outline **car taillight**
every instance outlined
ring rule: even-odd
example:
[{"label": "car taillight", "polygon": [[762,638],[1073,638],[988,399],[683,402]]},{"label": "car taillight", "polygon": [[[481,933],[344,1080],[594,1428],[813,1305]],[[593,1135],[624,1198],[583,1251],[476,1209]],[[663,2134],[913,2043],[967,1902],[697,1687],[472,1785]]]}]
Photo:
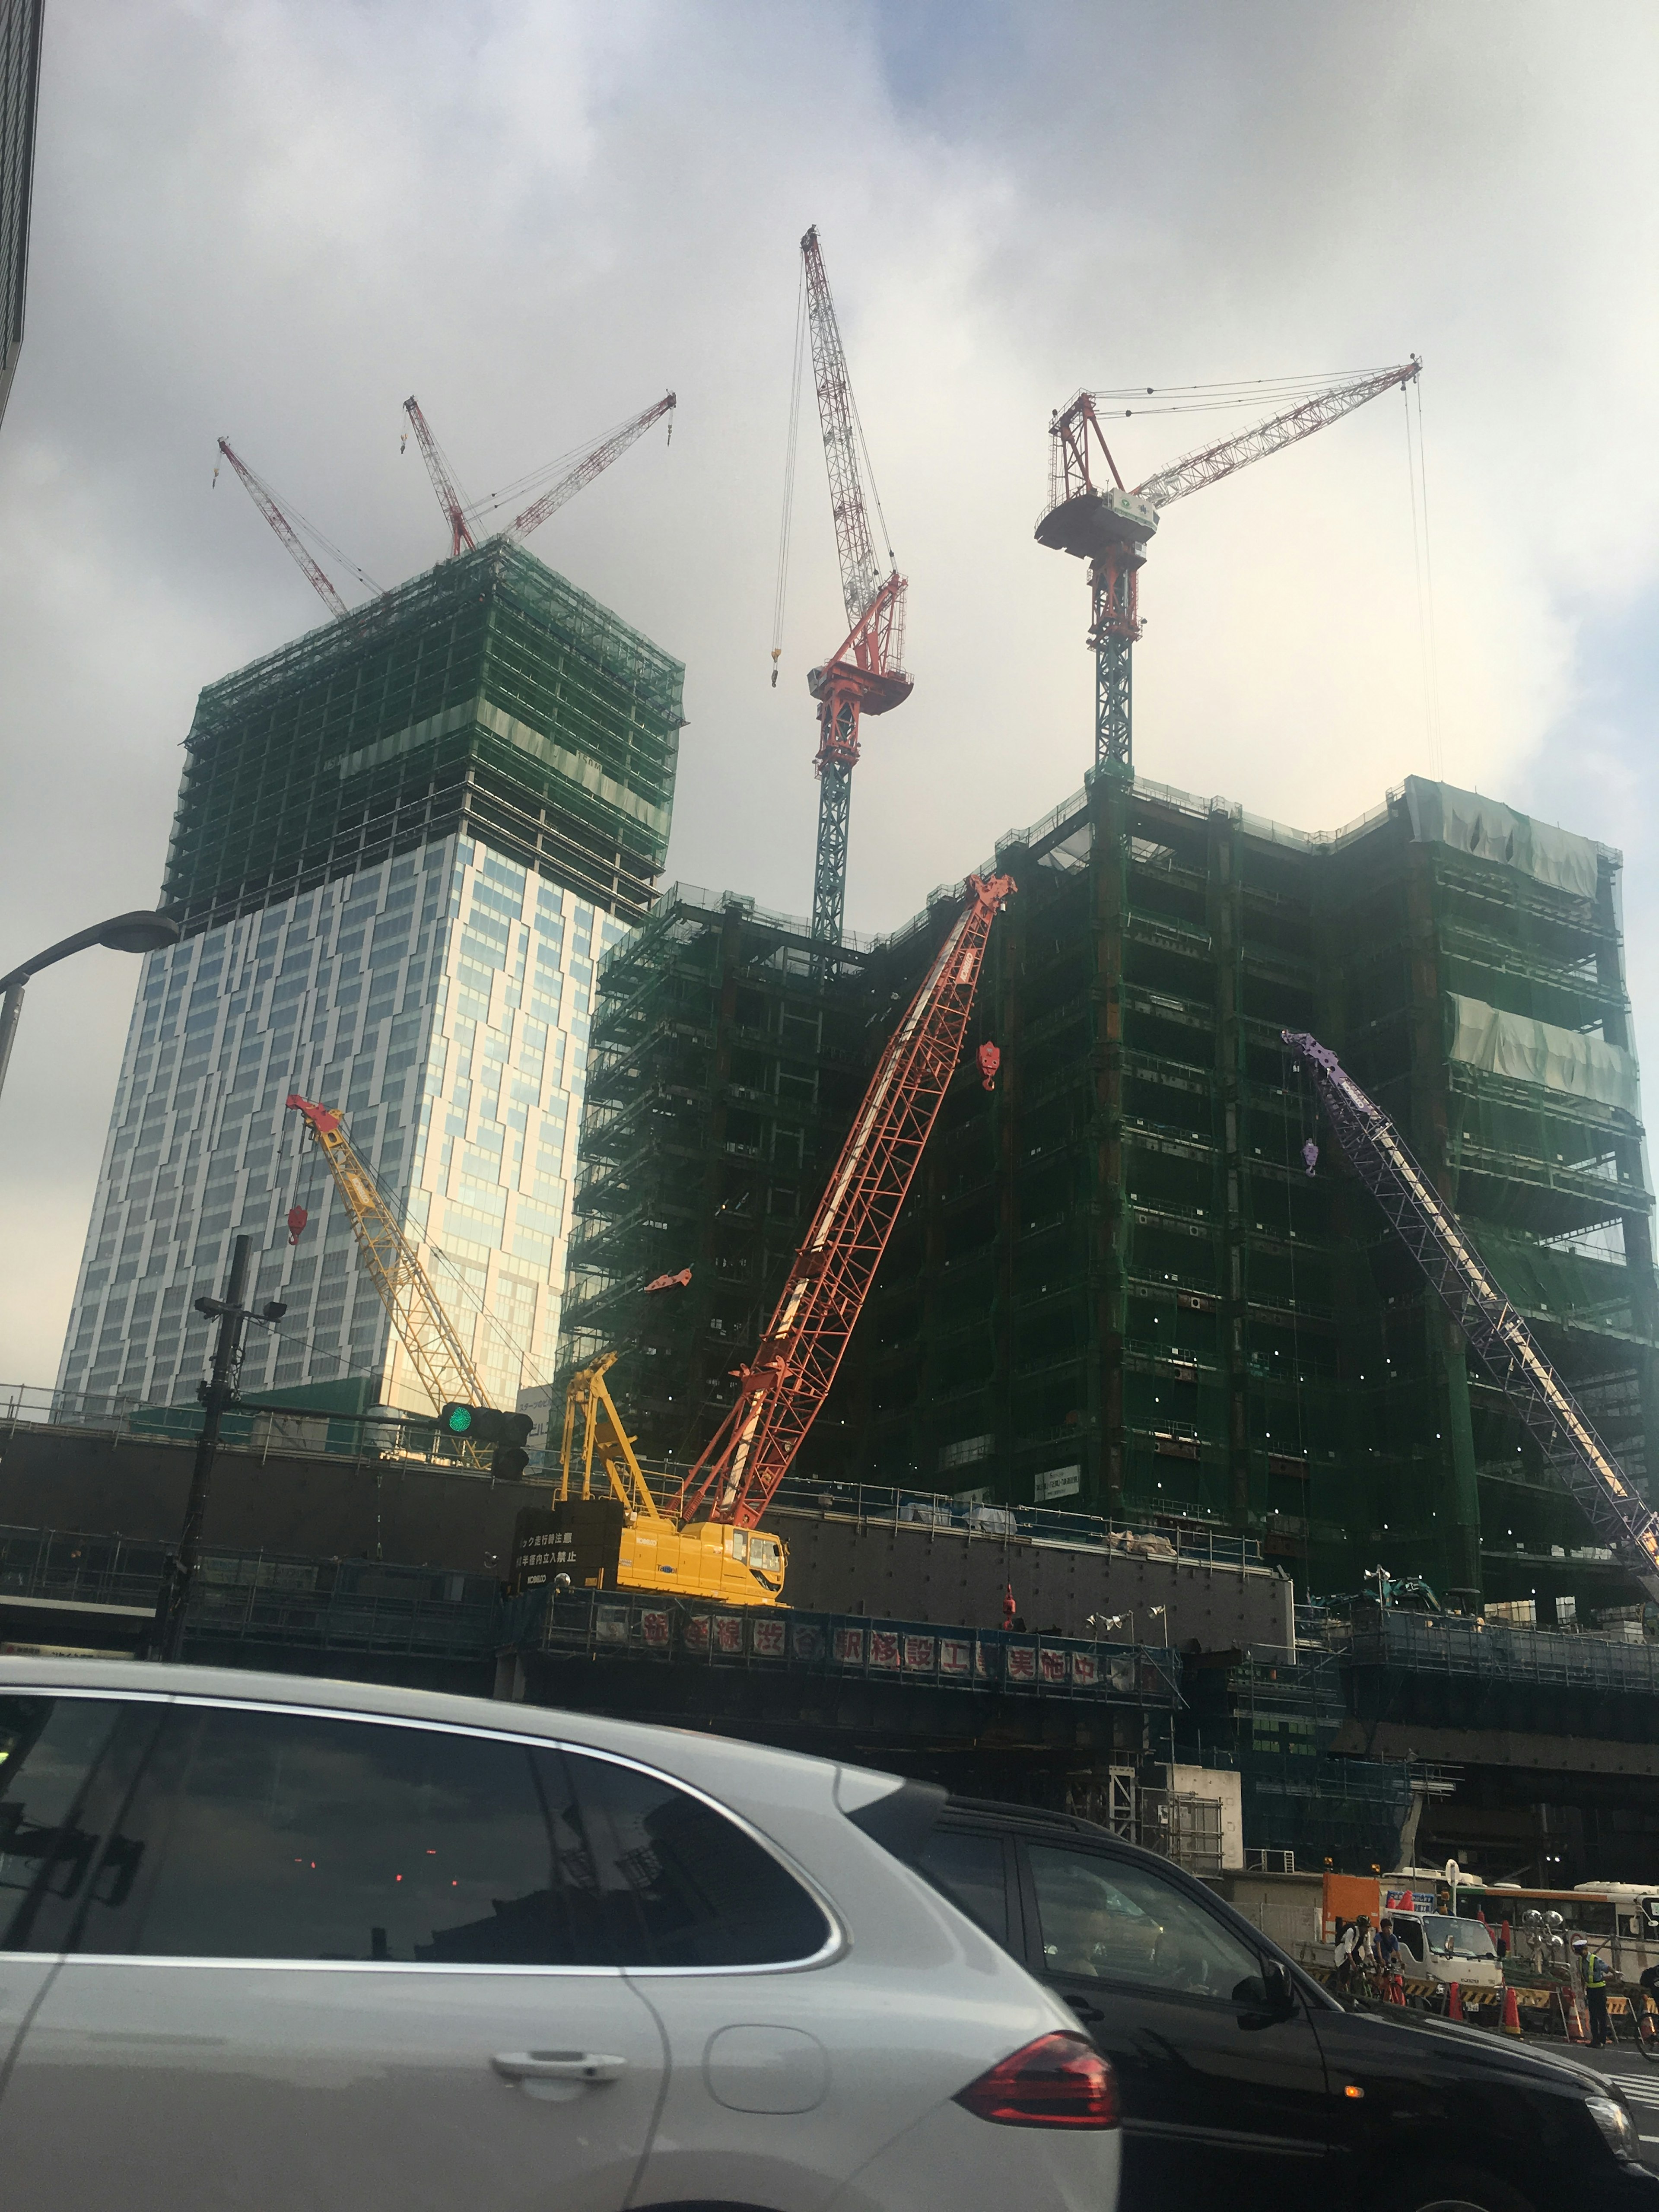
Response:
[{"label": "car taillight", "polygon": [[1102,2130],[1119,2124],[1117,2083],[1111,2066],[1084,2036],[1054,2032],[1014,2052],[956,2095],[955,2101],[983,2119],[1010,2125]]}]

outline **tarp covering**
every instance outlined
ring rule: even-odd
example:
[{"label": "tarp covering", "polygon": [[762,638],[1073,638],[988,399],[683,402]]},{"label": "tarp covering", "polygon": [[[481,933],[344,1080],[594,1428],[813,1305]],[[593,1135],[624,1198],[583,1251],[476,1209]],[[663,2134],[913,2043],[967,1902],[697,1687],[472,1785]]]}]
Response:
[{"label": "tarp covering", "polygon": [[1453,1018],[1450,1057],[1486,1072],[1636,1113],[1638,1108],[1638,1069],[1633,1056],[1601,1039],[1498,1010],[1478,1000],[1449,993]]},{"label": "tarp covering", "polygon": [[1488,860],[1516,867],[1550,887],[1591,898],[1596,895],[1598,879],[1598,848],[1590,839],[1533,820],[1481,795],[1413,776],[1407,777],[1404,792],[1415,841],[1443,843]]}]

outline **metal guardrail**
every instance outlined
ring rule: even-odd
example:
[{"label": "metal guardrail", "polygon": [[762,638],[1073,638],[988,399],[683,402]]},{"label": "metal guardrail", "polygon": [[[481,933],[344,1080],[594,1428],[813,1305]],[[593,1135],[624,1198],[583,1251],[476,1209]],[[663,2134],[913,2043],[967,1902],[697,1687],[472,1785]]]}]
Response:
[{"label": "metal guardrail", "polygon": [[[307,1560],[259,1553],[204,1551],[187,1617],[187,1636],[297,1646],[485,1659],[495,1650],[500,1585],[488,1575],[361,1560]],[[0,1527],[0,1606],[7,1597],[44,1600],[65,1607],[151,1608],[155,1601],[169,1548],[160,1542],[50,1530]]]},{"label": "metal guardrail", "polygon": [[[465,1480],[492,1481],[489,1469],[459,1462],[432,1416],[375,1407],[362,1414],[319,1408],[288,1409],[243,1403],[231,1408],[223,1418],[221,1448],[257,1454],[260,1458],[325,1455],[361,1463],[422,1466]],[[200,1433],[204,1411],[198,1403],[146,1404],[119,1395],[75,1394],[34,1386],[0,1384],[0,1434],[25,1427],[66,1429],[106,1437],[112,1447],[122,1443],[191,1444]],[[533,1463],[522,1480],[548,1480]]]},{"label": "metal guardrail", "polygon": [[1104,1702],[1133,1701],[1172,1708],[1181,1704],[1181,1655],[1162,1649],[793,1609],[726,1611],[711,1602],[598,1591],[556,1595],[540,1588],[505,1601],[499,1631],[501,1649],[596,1658],[616,1656],[882,1683]]},{"label": "metal guardrail", "polygon": [[1390,1610],[1378,1623],[1355,1632],[1343,1656],[1346,1664],[1525,1682],[1545,1686],[1649,1696],[1659,1691],[1659,1646],[1588,1635],[1490,1626],[1458,1615],[1425,1615]]},{"label": "metal guardrail", "polygon": [[[1181,1704],[1181,1655],[1159,1648],[780,1608],[742,1611],[624,1592],[556,1595],[543,1588],[506,1600],[491,1576],[362,1560],[307,1560],[255,1552],[205,1552],[187,1616],[187,1638],[200,1654],[202,1640],[483,1661],[508,1649],[768,1669],[823,1677],[1173,1708]],[[48,1530],[0,1528],[0,1607],[8,1596],[51,1600],[67,1606],[149,1608],[155,1603],[168,1548],[161,1543]]]}]

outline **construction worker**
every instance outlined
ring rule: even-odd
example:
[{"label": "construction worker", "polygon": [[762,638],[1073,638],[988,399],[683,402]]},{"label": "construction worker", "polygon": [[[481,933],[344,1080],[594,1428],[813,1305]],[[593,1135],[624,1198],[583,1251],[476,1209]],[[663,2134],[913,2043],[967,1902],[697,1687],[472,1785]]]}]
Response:
[{"label": "construction worker", "polygon": [[1572,1949],[1583,1978],[1583,1984],[1589,2009],[1591,2045],[1595,2047],[1604,2047],[1608,2042],[1608,1997],[1607,1962],[1600,1952],[1591,1948],[1584,1936],[1573,1938]]}]

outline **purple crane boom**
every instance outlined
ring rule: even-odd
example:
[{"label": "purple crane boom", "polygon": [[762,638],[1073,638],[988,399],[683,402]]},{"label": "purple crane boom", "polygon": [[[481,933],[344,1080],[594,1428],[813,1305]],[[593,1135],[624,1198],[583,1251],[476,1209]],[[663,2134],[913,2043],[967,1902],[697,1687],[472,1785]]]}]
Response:
[{"label": "purple crane boom", "polygon": [[1282,1039],[1307,1068],[1335,1139],[1561,1481],[1650,1598],[1659,1599],[1659,1515],[1649,1510],[1490,1273],[1454,1212],[1441,1200],[1388,1116],[1342,1069],[1334,1054],[1309,1034],[1284,1030]]}]

